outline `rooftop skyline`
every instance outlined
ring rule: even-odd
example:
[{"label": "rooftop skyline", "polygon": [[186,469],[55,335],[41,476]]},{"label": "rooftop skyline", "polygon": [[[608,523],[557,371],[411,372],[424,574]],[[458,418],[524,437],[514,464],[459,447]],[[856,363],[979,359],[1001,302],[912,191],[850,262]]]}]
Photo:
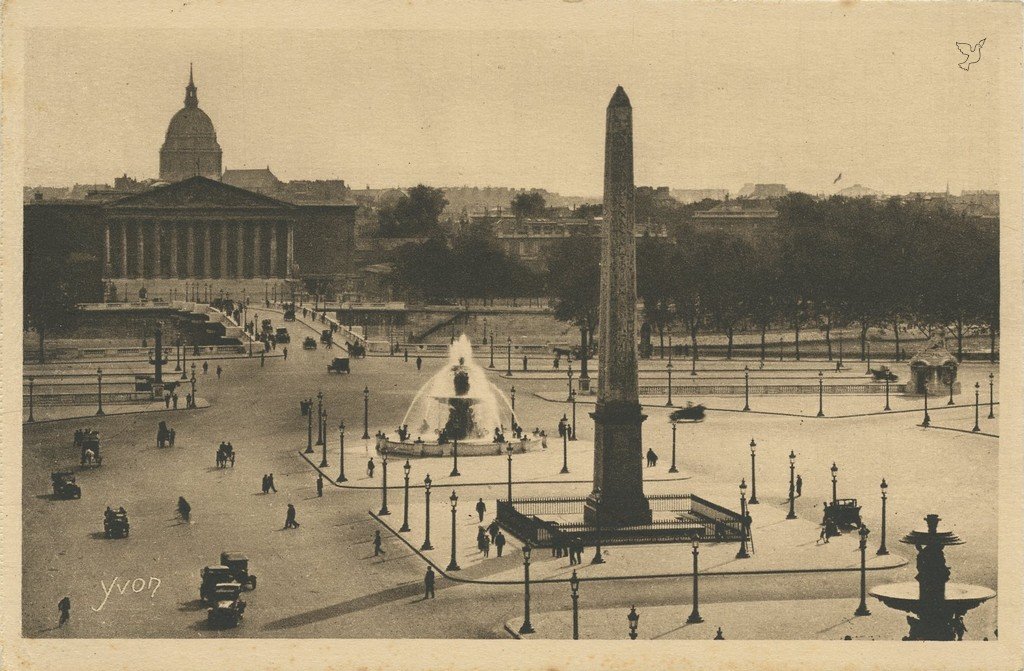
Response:
[{"label": "rooftop skyline", "polygon": [[608,97],[621,83],[635,105],[636,183],[686,188],[725,188],[734,193],[747,182],[780,182],[795,190],[827,194],[857,183],[889,193],[998,188],[998,110],[996,104],[1000,53],[995,44],[968,73],[956,67],[961,57],[953,45],[964,36],[924,7],[906,8],[905,20],[856,31],[871,11],[844,12],[834,7],[805,9],[802,22],[793,22],[792,10],[763,12],[763,21],[738,23],[696,6],[636,7],[626,22],[583,20],[569,32],[555,26],[529,30],[496,24],[490,30],[256,30],[197,26],[192,30],[35,29],[26,45],[26,184],[57,185],[110,181],[116,175],[156,177],[159,151],[170,117],[180,109],[190,61],[194,64],[200,106],[213,119],[227,169],[270,166],[282,180],[342,178],[356,188],[417,184],[534,187],[580,197],[601,194],[603,114]]}]

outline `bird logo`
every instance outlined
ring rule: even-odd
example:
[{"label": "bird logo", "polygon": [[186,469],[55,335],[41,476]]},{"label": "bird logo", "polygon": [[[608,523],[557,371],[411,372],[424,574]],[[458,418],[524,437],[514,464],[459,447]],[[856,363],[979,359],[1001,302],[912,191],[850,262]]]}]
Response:
[{"label": "bird logo", "polygon": [[986,40],[983,37],[977,44],[973,46],[968,43],[957,42],[956,47],[966,58],[963,62],[959,63],[959,67],[968,72],[970,65],[979,61],[981,57],[981,49]]}]

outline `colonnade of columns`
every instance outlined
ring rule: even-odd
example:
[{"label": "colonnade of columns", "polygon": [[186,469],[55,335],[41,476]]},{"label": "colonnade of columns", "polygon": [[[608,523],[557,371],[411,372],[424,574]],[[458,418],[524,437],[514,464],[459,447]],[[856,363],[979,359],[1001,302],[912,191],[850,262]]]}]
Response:
[{"label": "colonnade of columns", "polygon": [[[294,231],[292,222],[191,222],[185,223],[154,221],[134,222],[109,222],[104,225],[104,276],[109,279],[146,278],[218,278],[277,277],[290,278],[294,262]],[[279,235],[285,236],[285,259],[279,258]],[[213,261],[214,235],[218,238],[217,263],[215,268]],[[235,241],[233,264],[229,250],[232,237]],[[168,241],[167,255],[163,253],[162,241]],[[129,254],[129,237],[133,241],[134,252]],[[180,238],[184,236],[184,253],[182,258]]]}]

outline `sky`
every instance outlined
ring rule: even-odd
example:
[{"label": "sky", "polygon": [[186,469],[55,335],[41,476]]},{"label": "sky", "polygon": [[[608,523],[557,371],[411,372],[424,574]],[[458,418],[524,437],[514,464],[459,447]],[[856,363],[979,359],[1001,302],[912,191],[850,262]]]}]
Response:
[{"label": "sky", "polygon": [[[625,87],[633,103],[636,183],[677,188],[725,188],[734,193],[746,182],[782,182],[794,190],[828,192],[857,183],[889,193],[923,190],[998,188],[1001,61],[1014,55],[1001,50],[993,15],[924,2],[895,7],[811,3],[803,5],[607,4],[555,2],[512,13],[507,2],[489,9],[470,3],[465,11],[425,14],[420,4],[393,20],[298,22],[205,21],[198,15],[128,28],[103,22],[38,26],[28,32],[25,47],[25,184],[111,183],[114,176],[157,177],[159,150],[170,118],[182,105],[190,61],[194,64],[200,106],[214,121],[226,169],[270,167],[280,179],[343,179],[354,186],[464,185],[544,188],[567,195],[598,196],[602,189],[604,110],[617,84]],[[955,41],[973,42],[988,35],[981,61],[962,71]]]}]

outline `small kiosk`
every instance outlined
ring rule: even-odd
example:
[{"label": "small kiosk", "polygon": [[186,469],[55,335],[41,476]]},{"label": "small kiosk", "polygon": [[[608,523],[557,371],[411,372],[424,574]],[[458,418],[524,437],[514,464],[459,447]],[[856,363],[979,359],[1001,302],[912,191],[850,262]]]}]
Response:
[{"label": "small kiosk", "polygon": [[960,394],[960,385],[957,379],[958,361],[946,348],[944,343],[940,340],[934,340],[925,348],[912,357],[909,364],[910,368],[910,379],[905,391],[907,395],[923,395],[926,389],[930,395],[940,395],[948,392],[952,383],[954,394]]}]

